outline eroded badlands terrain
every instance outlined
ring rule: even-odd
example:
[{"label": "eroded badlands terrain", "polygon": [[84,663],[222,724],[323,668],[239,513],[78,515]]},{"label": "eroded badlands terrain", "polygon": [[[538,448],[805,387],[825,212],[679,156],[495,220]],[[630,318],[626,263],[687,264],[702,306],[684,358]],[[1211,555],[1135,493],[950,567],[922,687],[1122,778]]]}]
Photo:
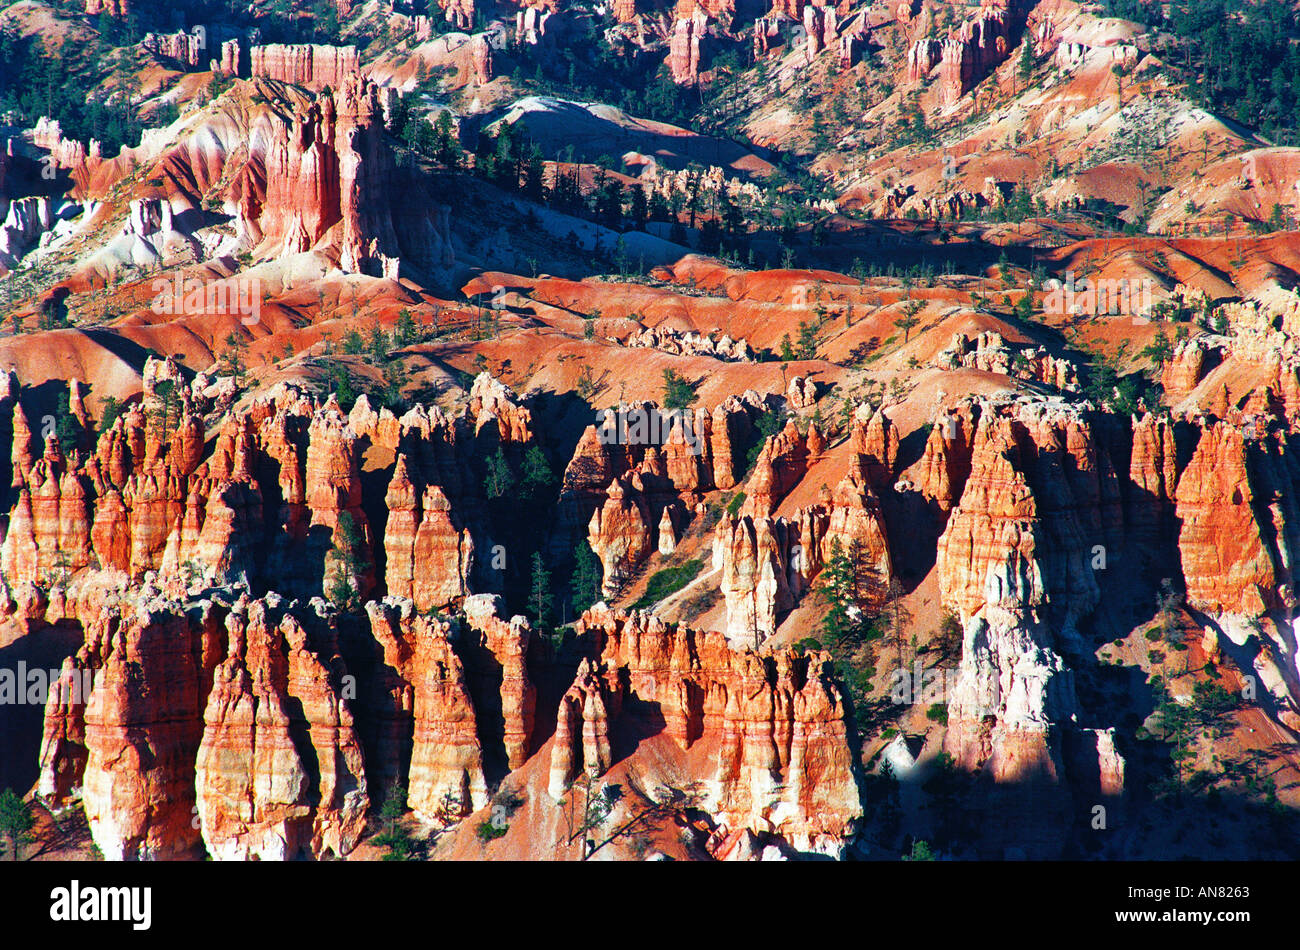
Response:
[{"label": "eroded badlands terrain", "polygon": [[[133,859],[604,859],[1293,857],[1296,839],[1300,393],[1300,153],[1270,107],[1267,127],[1207,94],[1197,71],[1222,67],[1181,12],[1045,1],[742,4],[728,0],[429,4],[328,2],[295,16],[267,4],[21,1],[1,10],[6,148],[0,154],[0,436],[13,478],[0,485],[0,784],[27,798],[36,822],[27,857]],[[1283,113],[1295,103],[1282,65],[1272,87]]]}]

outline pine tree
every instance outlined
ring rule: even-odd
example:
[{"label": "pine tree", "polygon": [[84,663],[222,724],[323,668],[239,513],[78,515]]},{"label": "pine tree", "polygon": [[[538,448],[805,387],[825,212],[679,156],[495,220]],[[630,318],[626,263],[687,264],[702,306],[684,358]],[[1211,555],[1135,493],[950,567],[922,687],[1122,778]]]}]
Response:
[{"label": "pine tree", "polygon": [[664,380],[664,407],[670,410],[680,410],[689,407],[695,396],[695,385],[671,369],[666,369],[663,374]]},{"label": "pine tree", "polygon": [[529,599],[529,611],[538,630],[548,630],[553,610],[553,597],[550,576],[540,552],[534,552],[531,561],[531,575]]},{"label": "pine tree", "polygon": [[495,454],[488,459],[487,471],[484,482],[484,489],[488,498],[497,499],[508,495],[515,485],[515,478],[502,449],[498,448]]},{"label": "pine tree", "polygon": [[390,788],[387,796],[380,810],[380,815],[384,825],[383,831],[373,839],[374,843],[388,849],[381,859],[385,861],[406,861],[412,859],[417,848],[416,843],[409,831],[400,823],[406,812],[407,790],[399,783]]},{"label": "pine tree", "polygon": [[371,327],[369,343],[370,355],[377,362],[382,362],[388,356],[389,348],[389,341],[377,322]]},{"label": "pine tree", "polygon": [[66,455],[77,447],[81,433],[81,427],[77,419],[71,414],[69,394],[66,390],[58,393],[55,432],[62,449]]},{"label": "pine tree", "polygon": [[527,500],[538,500],[547,495],[554,485],[555,477],[544,452],[539,446],[533,445],[527,451],[523,461],[521,477],[521,493]]},{"label": "pine tree", "polygon": [[572,603],[576,614],[580,614],[598,601],[600,597],[601,565],[586,539],[582,539],[575,548],[575,565],[571,581]]},{"label": "pine tree", "polygon": [[448,168],[455,169],[461,164],[463,153],[453,127],[452,117],[449,111],[445,109],[440,112],[434,127],[434,149],[437,160]]},{"label": "pine tree", "polygon": [[1032,47],[1032,40],[1027,36],[1022,48],[1022,52],[1018,66],[1019,77],[1023,80],[1028,80],[1032,74],[1035,64],[1035,60]]},{"label": "pine tree", "polygon": [[11,860],[18,861],[21,855],[21,846],[31,840],[30,829],[35,825],[30,806],[25,802],[10,788],[6,788],[0,795],[0,836],[7,840]]},{"label": "pine tree", "polygon": [[798,328],[798,360],[813,360],[817,358],[817,338],[816,325],[812,322],[801,321]]},{"label": "pine tree", "polygon": [[414,317],[409,309],[403,308],[399,313],[395,329],[395,342],[400,346],[407,346],[417,341],[418,333]]},{"label": "pine tree", "polygon": [[855,606],[855,596],[857,583],[855,566],[837,537],[833,539],[830,556],[819,577],[819,593],[828,608],[821,623],[821,631],[828,645],[843,643],[853,635],[858,626],[849,610]]},{"label": "pine tree", "polygon": [[327,597],[340,610],[353,610],[359,606],[360,594],[360,578],[368,572],[372,566],[365,537],[350,512],[345,511],[340,514],[334,533],[334,542],[326,557],[325,565],[329,581],[326,591]]}]

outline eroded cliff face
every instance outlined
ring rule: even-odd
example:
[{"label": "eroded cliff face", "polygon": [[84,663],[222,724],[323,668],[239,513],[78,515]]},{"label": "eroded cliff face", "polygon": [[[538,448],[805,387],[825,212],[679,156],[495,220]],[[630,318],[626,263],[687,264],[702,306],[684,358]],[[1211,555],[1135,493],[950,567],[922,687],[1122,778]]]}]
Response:
[{"label": "eroded cliff face", "polygon": [[[1285,495],[1257,497],[1257,484],[1272,482],[1268,469],[1283,461],[1265,444],[1250,445],[1241,431],[1225,422],[1203,430],[1191,460],[1179,477],[1176,493],[1176,514],[1180,522],[1179,545],[1190,603],[1213,614],[1261,615],[1270,608],[1280,607],[1284,595],[1291,600],[1291,577],[1285,566],[1292,561],[1294,512],[1279,507],[1261,519],[1271,502],[1291,507]],[[1248,454],[1255,454],[1255,466],[1248,465]],[[1264,538],[1276,532],[1275,545]]]},{"label": "eroded cliff face", "polygon": [[347,699],[346,673],[327,635],[309,635],[276,594],[261,600],[171,599],[147,584],[135,596],[107,602],[87,628],[86,644],[63,667],[64,688],[52,694],[46,709],[39,792],[56,803],[80,796],[96,844],[109,859],[154,859],[192,856],[200,846],[219,859],[322,857],[348,853],[364,828],[368,802],[363,760]]},{"label": "eroded cliff face", "polygon": [[504,619],[499,597],[479,594],[446,620],[417,613],[408,599],[371,601],[363,627],[340,634],[345,618],[319,599],[307,604],[278,596],[174,600],[147,586],[137,598],[109,603],[91,625],[86,645],[64,666],[66,679],[84,670],[93,686],[84,702],[66,693],[47,705],[40,788],[60,803],[80,797],[97,844],[110,858],[147,859],[192,856],[204,848],[214,859],[321,859],[345,855],[356,846],[379,782],[405,787],[409,807],[427,823],[448,826],[486,805],[490,788],[544,755],[546,782],[534,792],[560,799],[579,772],[599,779],[614,763],[615,743],[663,731],[705,773],[703,807],[714,817],[717,847],[727,850],[740,830],[779,837],[796,850],[841,854],[862,814],[842,698],[829,675],[828,656],[735,652],[721,636],[666,624],[648,615],[593,609],[577,623],[583,653],[575,680],[559,701],[552,737],[540,736],[530,654],[543,648],[525,618]]},{"label": "eroded cliff face", "polygon": [[[185,382],[174,364],[153,360],[146,366],[144,395],[101,434],[93,451],[65,454],[52,434],[38,450],[21,403],[13,403],[13,509],[0,551],[0,563],[10,595],[32,605],[33,619],[46,613],[51,592],[57,596],[56,609],[47,619],[76,618],[83,605],[91,619],[102,601],[100,587],[124,590],[150,576],[172,593],[197,585],[262,585],[303,599],[347,589],[364,602],[386,579],[377,569],[379,548],[387,555],[387,583],[394,594],[412,597],[422,610],[461,602],[470,592],[476,548],[491,549],[480,516],[482,487],[464,475],[497,440],[496,424],[505,424],[522,444],[532,443],[526,410],[506,400],[454,417],[414,409],[398,420],[389,415],[342,414],[332,396],[321,402],[288,385],[232,414],[215,404],[206,378]],[[397,452],[387,493],[389,530],[368,523],[359,461],[366,445],[386,442]],[[216,435],[205,444],[204,429],[216,419]],[[38,590],[47,602],[35,607]]]},{"label": "eroded cliff face", "polygon": [[940,100],[944,105],[952,105],[1008,57],[1017,32],[1024,26],[1027,4],[1010,0],[984,4],[975,15],[965,20],[944,39],[917,39],[908,52],[906,79],[910,82],[922,80],[938,66],[938,84]]},{"label": "eroded cliff face", "polygon": [[1084,419],[1066,410],[985,405],[973,435],[968,477],[939,541],[936,565],[942,598],[960,618],[964,633],[957,683],[949,700],[945,747],[959,767],[985,776],[996,788],[981,815],[983,834],[1010,829],[998,809],[1023,809],[1022,849],[1044,857],[1060,847],[1051,830],[1065,820],[1072,806],[1066,744],[1079,710],[1068,654],[1076,651],[1076,624],[1099,600],[1092,546],[1106,543],[1101,514],[1104,504],[1119,503],[1113,469]]},{"label": "eroded cliff face", "polygon": [[348,854],[364,831],[369,803],[363,754],[349,702],[344,697],[347,675],[327,623],[316,622],[317,634],[313,638],[276,597],[256,601],[240,598],[225,619],[227,655],[215,669],[203,717],[204,729],[195,767],[195,790],[201,834],[208,852],[216,859],[290,859],[302,856],[319,858]]},{"label": "eroded cliff face", "polygon": [[203,736],[202,713],[220,651],[220,629],[210,604],[198,603],[189,612],[146,587],[133,602],[107,606],[87,632],[87,642],[63,667],[67,684],[91,682],[90,694],[54,693],[49,700],[42,753],[40,789],[56,798],[78,788],[94,842],[109,860],[188,857],[201,842],[195,812],[195,757]]},{"label": "eroded cliff face", "polygon": [[[347,70],[324,85],[334,87],[331,95],[321,95],[296,110],[288,130],[273,126],[278,133],[266,146],[260,163],[257,154],[244,167],[237,185],[241,225],[250,237],[275,256],[299,253],[328,245],[338,250],[340,265],[347,271],[397,277],[399,250],[389,205],[394,166],[391,151],[383,140],[382,111],[378,86]],[[257,53],[277,47],[254,48],[254,70],[258,69]]]},{"label": "eroded cliff face", "polygon": [[[739,510],[721,516],[710,538],[725,613],[715,633],[596,605],[581,618],[566,654],[479,584],[479,552],[488,551],[481,467],[498,450],[515,459],[539,439],[528,402],[485,374],[458,416],[420,406],[398,418],[359,401],[351,413],[285,385],[232,411],[217,385],[151,360],[142,397],[91,445],[36,439],[15,380],[0,393],[0,408],[12,417],[13,509],[0,553],[6,609],[26,623],[81,623],[86,643],[64,666],[65,679],[89,678],[85,703],[57,690],[46,709],[38,790],[56,803],[81,799],[98,846],[111,857],[325,858],[349,854],[364,833],[367,809],[400,786],[419,819],[447,828],[485,807],[507,778],[558,801],[579,776],[604,777],[649,738],[667,737],[701,788],[711,854],[740,856],[758,835],[795,851],[842,854],[863,816],[846,708],[827,656],[771,648],[768,642],[838,551],[850,554],[881,591],[898,579],[887,511],[920,511],[939,533],[934,567],[942,603],[958,616],[964,635],[943,748],[993,789],[981,831],[990,840],[1018,839],[1033,856],[1054,855],[1052,833],[1088,793],[1122,795],[1127,763],[1113,729],[1088,722],[1072,673],[1088,650],[1078,628],[1098,606],[1107,570],[1143,571],[1150,557],[1178,556],[1189,604],[1222,628],[1216,649],[1245,648],[1286,723],[1294,720],[1297,677],[1288,638],[1297,534],[1294,452],[1277,415],[1227,421],[1148,414],[1124,423],[1058,399],[967,398],[937,418],[915,464],[901,472],[899,434],[886,412],[858,409],[844,443],[831,450],[816,426],[787,425],[760,449]],[[561,485],[559,516],[590,510],[586,528],[610,597],[653,551],[676,545],[701,499],[736,479],[760,402],[741,398],[674,420],[643,440],[592,426],[579,439]],[[789,495],[832,450],[848,461],[841,480],[796,509]],[[320,598],[342,582],[365,610],[343,614]],[[383,508],[367,502],[365,484],[383,490]],[[70,412],[85,415],[79,386]]]},{"label": "eroded cliff face", "polygon": [[[650,403],[619,406],[603,414],[600,424],[586,428],[564,474],[559,503],[559,519],[562,526],[578,523],[584,516],[588,543],[601,561],[604,596],[614,597],[653,551],[674,548],[686,513],[694,511],[705,493],[737,486],[737,461],[751,432],[754,418],[765,404],[752,391],[741,398],[730,397],[711,412],[701,409],[685,415],[674,415]],[[665,535],[664,526],[671,527],[674,533]]]},{"label": "eroded cliff face", "polygon": [[713,534],[713,563],[721,569],[720,587],[726,608],[726,635],[732,644],[755,646],[774,634],[783,616],[813,587],[819,574],[837,549],[852,561],[876,590],[884,592],[895,577],[883,512],[873,484],[884,490],[891,486],[897,459],[898,436],[886,416],[859,413],[849,439],[853,450],[846,476],[831,490],[823,490],[817,504],[802,507],[789,516],[772,517],[772,512],[824,450],[824,439],[814,425],[803,435],[792,422],[764,445],[747,485],[750,493],[736,515],[724,514]]},{"label": "eroded cliff face", "polygon": [[549,792],[557,797],[582,769],[595,778],[608,769],[612,723],[625,719],[635,728],[648,728],[636,710],[654,711],[667,735],[695,761],[703,761],[704,806],[720,824],[714,835],[718,856],[725,857],[743,830],[779,836],[799,851],[840,855],[863,812],[848,739],[843,697],[833,684],[827,654],[800,655],[784,650],[762,655],[734,650],[721,635],[665,623],[652,615],[596,608],[583,615],[577,629],[594,637],[592,658],[583,659],[574,683],[564,697],[552,749]]},{"label": "eroded cliff face", "polygon": [[353,46],[339,47],[324,45],[296,44],[273,44],[262,46],[253,46],[250,51],[251,75],[303,86],[318,91],[328,87],[338,89],[348,80],[358,77],[360,73],[358,50]]}]

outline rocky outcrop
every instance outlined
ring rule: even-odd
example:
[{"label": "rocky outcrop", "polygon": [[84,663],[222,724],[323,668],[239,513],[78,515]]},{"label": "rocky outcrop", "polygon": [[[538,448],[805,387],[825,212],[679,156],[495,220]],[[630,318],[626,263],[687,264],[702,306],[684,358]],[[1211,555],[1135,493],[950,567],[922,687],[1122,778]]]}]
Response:
[{"label": "rocky outcrop", "polygon": [[593,514],[588,526],[588,542],[602,565],[602,589],[606,597],[614,597],[630,579],[637,566],[655,549],[652,536],[653,521],[639,476],[635,474],[629,479],[615,478],[608,488],[604,504]]},{"label": "rocky outcrop", "polygon": [[1180,402],[1192,392],[1210,369],[1222,360],[1222,348],[1210,346],[1206,337],[1197,337],[1178,344],[1175,348],[1172,358],[1165,361],[1161,368],[1161,382],[1166,398],[1172,403]]},{"label": "rocky outcrop", "polygon": [[679,19],[674,23],[669,40],[669,51],[667,62],[673,81],[680,86],[693,86],[698,84],[701,65],[701,45],[705,32],[705,21],[698,17]]},{"label": "rocky outcrop", "polygon": [[469,395],[469,411],[474,420],[474,431],[477,436],[490,424],[495,426],[496,434],[502,443],[526,443],[532,436],[532,416],[515,392],[503,383],[485,372],[479,374],[472,383]]},{"label": "rocky outcrop", "polygon": [[309,428],[304,481],[306,486],[305,503],[308,513],[306,553],[311,567],[321,563],[323,591],[332,595],[341,584],[363,599],[375,584],[372,536],[362,504],[362,494],[356,434],[338,410],[331,397],[324,410],[314,415]]},{"label": "rocky outcrop", "polygon": [[53,229],[57,219],[53,202],[46,196],[34,196],[15,200],[9,203],[7,213],[0,227],[0,269],[7,271],[13,270],[25,253],[39,242],[42,236]]},{"label": "rocky outcrop", "polygon": [[472,29],[475,19],[475,0],[438,0],[444,10],[444,15],[446,22],[463,31]]},{"label": "rocky outcrop", "polygon": [[213,72],[232,77],[247,76],[251,70],[248,48],[238,38],[227,40],[221,43],[218,57],[210,61],[210,67]]},{"label": "rocky outcrop", "polygon": [[[75,449],[67,456],[52,435],[40,456],[33,459],[31,430],[20,404],[13,408],[14,509],[0,552],[0,566],[11,583],[63,588],[100,574],[137,580],[154,571],[183,585],[251,582],[268,572],[285,589],[303,596],[317,595],[342,581],[363,595],[376,583],[371,535],[361,500],[357,438],[332,402],[320,408],[287,393],[224,420],[208,449],[201,415],[213,406],[205,391],[220,391],[200,377],[188,385],[173,364],[150,359],[145,368],[143,402],[131,406],[102,433],[92,455]],[[85,409],[76,386],[68,403],[74,418]]]},{"label": "rocky outcrop", "polygon": [[985,6],[971,19],[965,21],[943,40],[917,39],[908,52],[907,81],[913,82],[923,79],[939,67],[938,85],[940,100],[944,105],[952,105],[1006,59],[1009,53],[1013,26],[1013,11],[1005,4],[991,4]]},{"label": "rocky outcrop", "polygon": [[187,855],[200,844],[200,833],[192,819],[195,812],[195,761],[202,736],[202,711],[218,654],[219,636],[209,618],[190,619],[175,605],[160,600],[148,589],[140,594],[137,605],[109,618],[78,655],[78,662],[99,665],[84,711],[85,763],[81,782],[83,807],[96,845],[108,860],[172,858]]},{"label": "rocky outcrop", "polygon": [[[586,428],[566,469],[562,483],[559,502],[559,525],[568,531],[586,530],[590,537],[592,519],[607,506],[613,479],[624,478],[626,484],[618,490],[626,498],[627,477],[636,469],[643,483],[637,492],[651,491],[651,497],[644,498],[647,531],[660,521],[664,508],[676,503],[691,510],[706,491],[735,487],[757,413],[767,410],[757,392],[748,391],[740,397],[732,396],[709,412],[701,408],[691,413],[667,413],[650,403],[624,404],[601,413],[597,425]],[[630,545],[631,534],[610,548],[611,565],[624,560],[623,574],[635,567],[626,557],[629,552],[641,552],[641,557],[653,549],[653,538],[637,527],[634,535],[642,540]],[[627,525],[623,517],[612,510],[615,517],[612,527],[600,529],[612,539]]]},{"label": "rocky outcrop", "polygon": [[980,405],[974,402],[966,402],[953,410],[940,413],[932,426],[920,461],[908,471],[908,479],[915,484],[922,496],[933,505],[941,521],[945,521],[948,514],[960,499],[970,470],[974,436],[980,413]]},{"label": "rocky outcrop", "polygon": [[208,852],[217,859],[285,860],[301,856],[342,856],[352,850],[365,827],[368,798],[363,754],[348,702],[342,698],[342,663],[332,644],[315,642],[293,616],[278,611],[279,601],[239,601],[226,619],[228,655],[215,669],[203,719],[205,724],[195,769],[195,788],[201,832]]},{"label": "rocky outcrop", "polygon": [[857,65],[861,60],[863,53],[868,47],[868,33],[861,31],[842,34],[839,38],[838,45],[839,65],[841,69],[849,69]]},{"label": "rocky outcrop", "polygon": [[478,722],[468,688],[463,663],[452,646],[450,628],[445,623],[415,618],[415,657],[411,675],[414,689],[414,736],[408,784],[408,804],[415,813],[430,822],[456,820],[485,804],[487,797],[482,748],[478,735]]},{"label": "rocky outcrop", "polygon": [[755,647],[774,633],[782,616],[807,592],[836,550],[851,558],[865,582],[869,578],[872,591],[863,591],[863,599],[879,604],[892,579],[893,571],[881,505],[869,486],[860,456],[833,491],[824,491],[819,504],[802,508],[789,518],[758,517],[742,512],[739,517],[725,515],[715,530],[713,542],[713,563],[721,569],[720,587],[726,608],[726,636],[732,644]]},{"label": "rocky outcrop", "polygon": [[474,38],[471,48],[471,60],[475,84],[483,85],[489,82],[494,78],[493,68],[492,49],[485,35],[479,35]]},{"label": "rocky outcrop", "polygon": [[852,449],[856,455],[866,483],[877,493],[888,490],[893,485],[899,450],[899,437],[897,428],[883,411],[871,412],[864,404],[855,410],[850,437]]},{"label": "rocky outcrop", "polygon": [[464,604],[465,618],[472,635],[462,642],[476,708],[492,720],[501,722],[500,740],[506,770],[521,768],[531,754],[536,707],[536,690],[529,676],[527,662],[533,632],[526,618],[517,615],[505,621],[505,604],[498,595],[480,594],[470,598]]},{"label": "rocky outcrop", "polygon": [[[563,706],[552,759],[551,794],[556,796],[581,768],[596,776],[607,768],[608,736],[614,720],[645,730],[662,730],[701,767],[705,792],[702,807],[713,814],[721,827],[713,837],[723,857],[733,832],[745,829],[777,836],[799,851],[839,855],[863,813],[847,739],[844,702],[830,675],[828,655],[797,656],[787,650],[764,656],[732,651],[721,636],[669,625],[647,614],[614,612],[600,606],[583,615],[578,630],[596,635],[600,658],[584,661]],[[638,710],[658,710],[655,722],[638,720]]]},{"label": "rocky outcrop", "polygon": [[727,621],[725,631],[729,642],[757,647],[775,632],[779,617],[790,610],[794,604],[787,577],[786,568],[791,542],[789,526],[783,519],[756,518],[747,515],[738,518],[727,515],[718,524],[713,538],[714,564],[720,564],[722,574],[719,585],[726,607]]},{"label": "rocky outcrop", "polygon": [[609,735],[609,715],[606,699],[605,684],[597,677],[589,660],[585,658],[581,661],[574,683],[561,699],[553,740],[547,792],[555,799],[560,800],[571,783],[581,772],[598,779],[611,765],[611,747]]},{"label": "rocky outcrop", "polygon": [[288,255],[328,246],[336,252],[344,270],[380,276],[396,276],[398,265],[398,245],[390,206],[393,157],[384,137],[381,99],[377,85],[347,73],[332,83],[333,92],[297,110],[292,120],[267,146],[263,158],[256,154],[242,170],[233,190],[240,210],[239,225],[250,241],[274,255]]},{"label": "rocky outcrop", "polygon": [[786,398],[791,407],[795,409],[804,409],[811,408],[817,401],[817,385],[812,379],[801,376],[794,376],[787,387]]},{"label": "rocky outcrop", "polygon": [[[1279,570],[1279,563],[1291,563],[1289,531],[1279,531],[1277,523],[1262,524],[1256,511],[1258,500],[1248,462],[1248,447],[1241,431],[1224,422],[1206,427],[1185,470],[1178,476],[1175,511],[1181,525],[1178,542],[1189,604],[1212,614],[1232,613],[1256,616],[1280,604],[1278,585],[1289,577]],[[1277,558],[1266,539],[1272,536],[1287,554],[1285,561]]]},{"label": "rocky outcrop", "polygon": [[[1063,734],[1070,731],[1077,706],[1072,677],[1064,658],[1077,636],[1075,624],[1099,602],[1096,551],[1118,544],[1123,521],[1116,476],[1104,447],[1078,412],[1051,404],[984,404],[974,434],[969,475],[939,541],[936,563],[942,600],[955,611],[963,624],[964,640],[957,684],[948,703],[949,725],[944,745],[961,767],[980,771],[1009,803],[1035,795],[1034,828],[1025,827],[1027,852],[1054,854],[1050,829],[1071,806],[1064,787],[1066,762]],[[1092,741],[1097,756],[1104,751]]]},{"label": "rocky outcrop", "polygon": [[1169,418],[1148,414],[1132,421],[1132,443],[1129,472],[1129,488],[1125,506],[1124,519],[1130,539],[1142,549],[1172,557],[1172,551],[1166,552],[1165,543],[1174,533],[1174,511],[1175,493],[1178,482],[1177,453],[1173,421]]},{"label": "rocky outcrop", "polygon": [[261,46],[254,46],[249,50],[251,77],[270,79],[302,86],[317,91],[327,88],[339,90],[348,82],[355,83],[360,75],[359,53],[355,46],[338,47],[325,45],[297,44],[272,44]]},{"label": "rocky outcrop", "polygon": [[167,34],[147,33],[141,42],[142,47],[155,55],[172,60],[186,67],[197,68],[203,64],[206,45],[206,35],[200,32],[190,33],[183,31]]},{"label": "rocky outcrop", "polygon": [[88,143],[63,137],[59,121],[41,115],[32,131],[32,142],[35,147],[48,151],[54,167],[68,171],[75,186],[73,194],[84,195],[93,175],[104,163],[100,141],[92,138]]},{"label": "rocky outcrop", "polygon": [[906,77],[906,82],[915,82],[920,81],[927,77],[940,61],[943,53],[943,45],[940,40],[932,39],[921,39],[915,41],[908,50]]},{"label": "rocky outcrop", "polygon": [[1010,50],[1011,16],[1006,8],[984,8],[974,19],[964,22],[956,32],[944,41],[942,58],[940,64],[940,95],[943,102],[950,105],[971,89],[1007,57]]},{"label": "rocky outcrop", "polygon": [[458,527],[452,516],[451,504],[441,486],[430,485],[421,489],[411,482],[405,455],[399,455],[385,501],[389,513],[385,531],[387,591],[394,596],[412,599],[420,611],[445,607],[461,600],[470,593],[474,559],[474,542],[469,528]]},{"label": "rocky outcrop", "polygon": [[693,355],[708,356],[727,361],[747,362],[753,360],[753,351],[744,339],[736,340],[725,334],[716,341],[711,334],[706,335],[693,331],[680,331],[667,327],[656,326],[646,328],[628,338],[626,345],[630,347],[647,347],[678,355]]},{"label": "rocky outcrop", "polygon": [[1020,379],[1037,381],[1061,390],[1074,392],[1079,390],[1077,367],[1069,360],[1052,356],[1043,346],[1013,351],[1006,344],[1002,336],[995,331],[984,331],[971,341],[963,332],[955,334],[951,346],[938,354],[930,361],[930,365],[944,369],[968,368],[1005,375]]},{"label": "rocky outcrop", "polygon": [[[549,21],[556,17],[556,12],[531,6],[516,12],[515,21],[515,42],[535,46],[540,44],[546,35]],[[626,22],[635,17],[634,0],[632,4],[633,10],[631,15],[625,19],[619,14],[626,12],[619,9],[619,4],[615,3],[612,11],[615,19],[619,22]]]},{"label": "rocky outcrop", "polygon": [[807,62],[811,63],[816,55],[822,50],[836,44],[837,22],[835,7],[807,4],[803,8],[802,18],[805,31],[805,53]]},{"label": "rocky outcrop", "polygon": [[362,727],[368,734],[368,763],[392,785],[406,783],[409,806],[424,820],[445,825],[458,820],[486,803],[489,771],[495,771],[497,779],[524,764],[532,753],[537,693],[528,673],[528,653],[534,634],[524,617],[503,620],[504,604],[494,595],[476,595],[463,602],[463,625],[417,613],[411,601],[393,597],[366,606],[374,643],[368,647],[363,677]]},{"label": "rocky outcrop", "polygon": [[824,442],[816,425],[810,425],[806,434],[800,432],[794,419],[790,419],[782,431],[768,439],[759,455],[747,484],[747,496],[741,513],[763,518],[771,513],[785,496],[801,481],[810,463],[824,447]]}]

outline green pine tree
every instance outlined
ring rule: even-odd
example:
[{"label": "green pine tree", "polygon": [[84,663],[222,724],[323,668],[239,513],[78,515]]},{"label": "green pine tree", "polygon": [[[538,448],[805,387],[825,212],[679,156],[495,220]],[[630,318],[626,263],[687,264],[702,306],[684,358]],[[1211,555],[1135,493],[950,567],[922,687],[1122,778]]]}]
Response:
[{"label": "green pine tree", "polygon": [[582,539],[575,548],[575,565],[570,586],[573,606],[576,614],[580,614],[600,599],[601,566],[599,560],[591,549],[587,539]]},{"label": "green pine tree", "polygon": [[1035,64],[1035,60],[1032,45],[1032,39],[1027,36],[1022,47],[1022,53],[1018,65],[1018,69],[1019,75],[1022,80],[1028,80],[1032,74]]},{"label": "green pine tree", "polygon": [[[7,849],[11,860],[18,861],[21,856],[21,846],[31,841],[30,831],[34,824],[34,818],[29,804],[25,802],[10,788],[6,788],[0,795],[0,834],[8,843]],[[0,842],[0,854],[6,850]]]},{"label": "green pine tree", "polygon": [[499,447],[494,455],[489,457],[484,483],[485,494],[491,499],[497,499],[507,496],[515,486],[515,478],[503,450]]},{"label": "green pine tree", "polygon": [[372,564],[364,534],[357,525],[350,512],[345,511],[340,514],[334,534],[334,542],[326,557],[326,570],[328,581],[326,594],[330,601],[343,610],[353,610],[360,606],[360,579],[371,570]]},{"label": "green pine tree", "polygon": [[664,382],[664,407],[670,410],[680,410],[688,408],[695,397],[695,384],[678,374],[673,369],[666,369],[663,374]]},{"label": "green pine tree", "polygon": [[523,497],[531,501],[545,498],[555,485],[555,477],[545,454],[539,446],[533,445],[528,449],[523,460],[520,486]]},{"label": "green pine tree", "polygon": [[531,576],[528,608],[535,625],[539,630],[544,631],[549,628],[553,610],[553,596],[550,576],[540,552],[534,552],[531,561]]},{"label": "green pine tree", "polygon": [[831,554],[819,577],[819,592],[828,609],[821,622],[821,631],[827,644],[842,644],[855,633],[857,625],[850,614],[850,608],[854,607],[857,583],[855,566],[841,544],[839,537],[832,540]]}]

